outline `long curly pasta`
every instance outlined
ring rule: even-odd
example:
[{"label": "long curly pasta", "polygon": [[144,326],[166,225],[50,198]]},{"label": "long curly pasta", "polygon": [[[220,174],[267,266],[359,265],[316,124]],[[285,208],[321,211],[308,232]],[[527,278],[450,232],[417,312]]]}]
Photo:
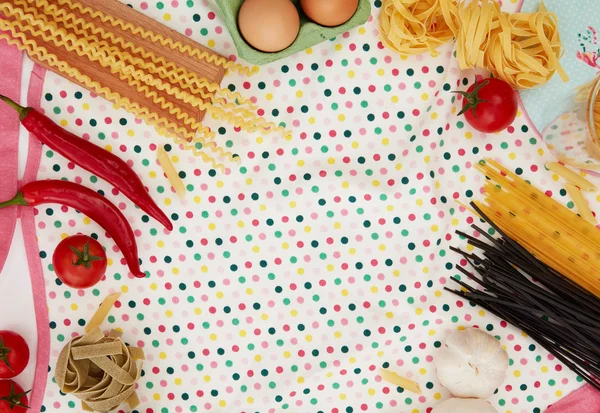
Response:
[{"label": "long curly pasta", "polygon": [[154,53],[132,43],[99,26],[80,18],[64,9],[60,8],[55,4],[49,4],[44,0],[13,0],[14,3],[23,6],[25,11],[32,13],[38,10],[33,7],[27,7],[26,4],[34,4],[42,9],[45,18],[61,24],[78,35],[85,36],[100,42],[99,37],[108,43],[120,46],[124,50],[128,50],[132,53],[141,55],[143,59],[136,58],[145,63],[149,60],[148,67],[154,64],[159,74],[168,76],[170,82],[177,82],[181,87],[191,89],[195,94],[199,90],[205,89],[215,94],[224,96],[235,101],[239,104],[247,104],[251,110],[257,110],[253,103],[237,92],[232,92],[226,88],[222,88],[217,85],[199,77],[194,73],[188,72],[185,68],[177,66],[174,62],[168,61],[162,56],[158,56]]},{"label": "long curly pasta", "polygon": [[[164,97],[169,96],[177,101],[206,112],[216,119],[224,120],[249,132],[259,131],[263,133],[282,132],[287,139],[291,139],[291,133],[280,126],[268,121],[252,112],[256,107],[240,94],[221,87],[174,63],[126,40],[107,29],[77,16],[67,9],[85,14],[140,36],[153,39],[157,42],[201,60],[209,59],[203,52],[107,15],[70,0],[58,0],[50,4],[48,0],[12,0],[12,4],[5,2],[0,4],[0,10],[8,18],[0,21],[0,29],[9,33],[0,33],[0,37],[28,53],[35,58],[136,115],[157,128],[160,134],[168,137],[215,167],[223,169],[223,165],[207,154],[207,150],[222,158],[237,160],[236,156],[220,147],[214,141],[215,133],[205,126],[194,117]],[[102,85],[51,52],[40,43],[61,48],[98,64],[174,117],[181,125],[162,117],[146,107],[130,100]],[[224,66],[224,59],[214,63]],[[58,7],[56,3],[63,5],[68,9]]]},{"label": "long curly pasta", "polygon": [[[266,133],[277,130],[285,132],[283,128],[277,126],[258,117],[246,109],[242,108],[237,108],[231,103],[225,103],[225,107],[230,108],[229,112],[205,102],[204,100],[160,80],[117,59],[120,55],[129,60],[136,59],[125,52],[120,53],[118,49],[109,45],[105,42],[96,43],[95,48],[90,48],[87,38],[79,38],[54,24],[48,23],[41,19],[36,19],[33,15],[26,13],[7,4],[0,4],[0,9],[8,16],[18,15],[22,20],[9,23],[18,27],[23,31],[28,31],[37,36],[82,56],[86,55],[93,61],[99,62],[102,66],[110,69],[113,74],[117,74],[121,80],[127,81],[130,86],[134,86],[139,92],[143,92],[146,96],[178,118],[194,128],[200,128],[200,123],[158,94],[156,90],[163,91],[170,95],[177,97],[179,100],[212,114],[218,119],[226,120],[235,125],[251,132],[261,129]],[[246,121],[242,118],[233,114],[239,113],[254,121]],[[29,26],[24,25],[23,21],[29,22]],[[39,27],[43,30],[36,30],[34,26]],[[225,153],[230,159],[231,154]],[[209,133],[204,129],[205,134]]]},{"label": "long curly pasta", "polygon": [[457,49],[457,58],[462,69],[481,67],[486,69],[518,89],[532,88],[544,84],[557,72],[564,81],[569,80],[559,62],[564,52],[559,35],[557,17],[548,11],[542,3],[537,12],[509,14],[501,11],[498,0],[384,0],[380,17],[380,29],[383,41],[386,45],[403,55],[420,54],[429,51],[433,57],[438,54],[437,48],[456,39]]},{"label": "long curly pasta", "polygon": [[[256,65],[251,68],[230,61],[220,56],[194,48],[189,45],[184,45],[179,41],[164,37],[162,34],[150,31],[141,27],[106,14],[104,12],[87,7],[75,1],[69,0],[55,0],[62,6],[66,6],[71,10],[86,14],[93,18],[130,32],[143,38],[149,38],[154,42],[189,55],[198,59],[224,67],[226,69],[231,69],[248,76],[256,73],[260,70]],[[47,3],[47,0],[30,0],[36,4]]]}]

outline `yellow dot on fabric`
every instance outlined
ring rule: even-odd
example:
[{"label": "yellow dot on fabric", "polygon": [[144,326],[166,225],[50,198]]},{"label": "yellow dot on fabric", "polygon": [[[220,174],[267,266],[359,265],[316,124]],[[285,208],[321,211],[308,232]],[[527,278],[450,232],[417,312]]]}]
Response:
[{"label": "yellow dot on fabric", "polygon": [[423,368],[419,369],[419,374],[421,375],[425,375],[427,373],[427,369]]},{"label": "yellow dot on fabric", "polygon": [[202,199],[198,196],[195,196],[193,199],[194,203],[199,204],[200,204],[201,200]]},{"label": "yellow dot on fabric", "polygon": [[334,229],[340,229],[341,227],[341,223],[339,222],[335,222],[334,225]]},{"label": "yellow dot on fabric", "polygon": [[539,148],[537,151],[537,152],[539,156],[543,156],[545,152],[544,151],[542,148]]},{"label": "yellow dot on fabric", "polygon": [[[429,268],[430,267],[426,266],[424,268],[423,266],[422,272],[425,274],[429,273]],[[437,229],[436,230],[437,232]]]},{"label": "yellow dot on fabric", "polygon": [[423,204],[423,200],[421,199],[417,199],[415,202],[417,206],[422,206]]},{"label": "yellow dot on fabric", "polygon": [[297,164],[299,167],[303,167],[305,163],[305,161],[303,160],[299,160],[298,159]]},{"label": "yellow dot on fabric", "polygon": [[429,95],[427,93],[423,93],[421,96],[421,99],[425,101],[429,99]]},{"label": "yellow dot on fabric", "polygon": [[517,156],[516,153],[512,152],[509,155],[509,159],[511,160],[515,160]]},{"label": "yellow dot on fabric", "polygon": [[266,211],[267,210],[267,206],[265,204],[261,204],[259,208],[261,212],[262,211]]},{"label": "yellow dot on fabric", "polygon": [[135,134],[134,130],[130,129],[127,131],[127,135],[130,137],[133,137]]},{"label": "yellow dot on fabric", "polygon": [[331,157],[329,158],[328,159],[328,164],[332,165],[335,164],[335,158]]},{"label": "yellow dot on fabric", "polygon": [[88,110],[90,109],[90,105],[88,103],[84,103],[82,106],[82,107],[84,110]]},{"label": "yellow dot on fabric", "polygon": [[431,329],[431,330],[428,331],[428,335],[430,336],[434,336],[436,334],[436,330]]},{"label": "yellow dot on fabric", "polygon": [[203,378],[204,381],[208,383],[209,382],[211,381],[211,377],[209,375],[205,375]]},{"label": "yellow dot on fabric", "polygon": [[392,212],[394,210],[394,206],[392,205],[388,205],[387,207],[386,205],[386,209],[388,212]]},{"label": "yellow dot on fabric", "polygon": [[252,397],[248,397],[247,399],[247,403],[249,404],[253,404],[254,400]]},{"label": "yellow dot on fabric", "polygon": [[383,251],[382,252],[386,250],[386,248],[384,244],[380,244],[378,247],[379,251]]},{"label": "yellow dot on fabric", "polygon": [[269,315],[267,313],[263,313],[261,316],[261,319],[265,321],[269,319]]},{"label": "yellow dot on fabric", "polygon": [[89,225],[91,223],[91,219],[87,217],[84,217],[83,220],[84,225]]},{"label": "yellow dot on fabric", "polygon": [[196,308],[195,307],[194,312],[196,315],[200,315],[202,314],[202,310],[200,308]]},{"label": "yellow dot on fabric", "polygon": [[436,232],[440,229],[439,228],[438,225],[432,225],[431,227],[431,231]]},{"label": "yellow dot on fabric", "polygon": [[309,226],[305,226],[304,228],[304,232],[306,233],[310,233],[312,230],[313,229]]},{"label": "yellow dot on fabric", "polygon": [[311,55],[313,53],[313,49],[311,48],[309,48],[305,50],[305,52],[306,54]]},{"label": "yellow dot on fabric", "polygon": [[474,247],[470,244],[469,244],[465,247],[467,250],[468,251],[473,251],[474,249]]},{"label": "yellow dot on fabric", "polygon": [[369,388],[368,391],[369,396],[374,396],[376,393],[375,389],[371,388]]},{"label": "yellow dot on fabric", "polygon": [[271,100],[273,99],[273,95],[271,93],[267,93],[265,96],[266,100],[270,101]]},{"label": "yellow dot on fabric", "polygon": [[256,362],[260,362],[262,359],[263,358],[259,355],[255,355],[254,359]]},{"label": "yellow dot on fabric", "polygon": [[440,400],[442,396],[441,394],[442,393],[436,392],[433,397],[435,398],[433,399]]},{"label": "yellow dot on fabric", "polygon": [[260,252],[260,248],[257,246],[253,246],[252,249],[253,252],[256,253]]},{"label": "yellow dot on fabric", "polygon": [[400,276],[400,271],[396,269],[396,270],[393,271],[393,276],[396,277]]},{"label": "yellow dot on fabric", "polygon": [[294,309],[290,311],[290,315],[293,317],[296,317],[298,314],[297,310]]},{"label": "yellow dot on fabric", "polygon": [[311,335],[307,335],[306,334],[305,339],[307,342],[312,342],[313,338]]},{"label": "yellow dot on fabric", "polygon": [[201,266],[201,272],[206,273],[208,272],[208,267],[206,265],[202,265],[204,266]]},{"label": "yellow dot on fabric", "polygon": [[558,181],[559,179],[559,175],[557,174],[552,174],[552,180],[554,181]]},{"label": "yellow dot on fabric", "polygon": [[167,318],[171,318],[173,314],[171,310],[167,310],[166,312],[165,310],[165,315]]},{"label": "yellow dot on fabric", "polygon": [[239,335],[241,337],[245,337],[247,334],[248,333],[244,330],[240,330]]},{"label": "yellow dot on fabric", "polygon": [[394,315],[393,312],[386,312],[385,316],[390,319],[393,318]]},{"label": "yellow dot on fabric", "polygon": [[437,112],[432,112],[434,113],[431,113],[430,117],[433,121],[434,120],[438,118],[438,114]]},{"label": "yellow dot on fabric", "polygon": [[112,146],[110,145],[105,145],[104,149],[110,152],[112,152]]},{"label": "yellow dot on fabric", "polygon": [[486,314],[487,313],[483,310],[479,310],[478,312],[479,316],[484,317]]},{"label": "yellow dot on fabric", "polygon": [[285,358],[290,358],[291,354],[289,351],[284,351],[283,355],[284,355]]},{"label": "yellow dot on fabric", "polygon": [[164,352],[160,352],[159,354],[159,358],[163,360],[165,360],[167,358],[167,354]]},{"label": "yellow dot on fabric", "polygon": [[164,204],[168,206],[169,204],[170,206],[172,202],[170,198],[165,198],[164,203]]},{"label": "yellow dot on fabric", "polygon": [[344,181],[343,183],[342,181],[342,188],[347,189],[349,188],[349,183],[348,181]]},{"label": "yellow dot on fabric", "polygon": [[304,377],[301,376],[297,378],[297,382],[300,384],[304,383],[305,380]]},{"label": "yellow dot on fabric", "polygon": [[282,242],[282,248],[285,250],[289,249],[289,244],[288,242],[284,242],[283,244]]},{"label": "yellow dot on fabric", "polygon": [[240,228],[244,228],[245,225],[243,221],[242,222],[241,220],[237,222],[237,226]]},{"label": "yellow dot on fabric", "polygon": [[128,287],[124,285],[122,286],[121,287],[121,292],[123,293],[127,293],[128,291]]},{"label": "yellow dot on fabric", "polygon": [[160,394],[156,393],[153,394],[153,399],[157,401],[161,400],[160,399]]},{"label": "yellow dot on fabric", "polygon": [[111,258],[107,258],[107,266],[112,266],[113,264],[113,259]]},{"label": "yellow dot on fabric", "polygon": [[372,180],[372,186],[374,187],[378,187],[380,186],[380,182],[378,180],[374,180],[373,182]]},{"label": "yellow dot on fabric", "polygon": [[555,393],[555,394],[557,397],[561,397],[563,393],[562,392],[561,390],[557,390]]},{"label": "yellow dot on fabric", "polygon": [[517,371],[514,371],[513,375],[518,378],[519,377],[521,376],[521,372],[519,370],[515,370]]},{"label": "yellow dot on fabric", "polygon": [[253,293],[253,289],[251,288],[246,288],[245,292],[247,296],[248,295],[252,295]]},{"label": "yellow dot on fabric", "polygon": [[180,385],[182,384],[182,380],[180,378],[176,378],[174,381],[175,385]]},{"label": "yellow dot on fabric", "polygon": [[390,141],[389,138],[383,138],[381,141],[382,145],[386,146],[389,145]]},{"label": "yellow dot on fabric", "polygon": [[213,333],[209,335],[210,340],[215,341],[219,338],[218,337],[215,333]]},{"label": "yellow dot on fabric", "polygon": [[224,293],[220,291],[219,290],[216,294],[216,297],[220,299],[222,299],[224,297]]},{"label": "yellow dot on fabric", "polygon": [[442,292],[440,290],[436,290],[434,293],[435,296],[439,298],[440,297],[442,296]]},{"label": "yellow dot on fabric", "polygon": [[547,366],[543,366],[542,365],[541,370],[543,373],[547,373],[549,369],[548,368]]},{"label": "yellow dot on fabric", "polygon": [[355,255],[356,254],[356,250],[355,248],[351,248],[350,247],[349,252],[351,255]]},{"label": "yellow dot on fabric", "polygon": [[263,142],[263,138],[261,137],[257,137],[256,139],[256,143],[258,144],[262,144]]},{"label": "yellow dot on fabric", "polygon": [[327,267],[326,266],[328,272],[333,272],[335,268],[333,264],[328,264]]},{"label": "yellow dot on fabric", "polygon": [[345,119],[345,115],[341,114],[339,115],[338,116],[338,120],[341,122],[345,121],[346,117]]},{"label": "yellow dot on fabric", "polygon": [[209,40],[207,43],[208,47],[212,48],[215,46],[216,42],[213,40]]},{"label": "yellow dot on fabric", "polygon": [[304,273],[304,269],[302,268],[298,268],[297,270],[297,274],[299,275],[303,275]]},{"label": "yellow dot on fabric", "polygon": [[347,72],[347,74],[350,79],[354,78],[355,76],[355,72],[351,70]]},{"label": "yellow dot on fabric", "polygon": [[330,378],[334,375],[330,372],[328,372],[326,375],[327,378]]},{"label": "yellow dot on fabric", "polygon": [[378,77],[379,76],[384,76],[385,74],[385,73],[384,69],[381,68],[377,70]]},{"label": "yellow dot on fabric", "polygon": [[401,163],[397,163],[395,167],[396,170],[399,171],[401,170],[403,166],[402,165]]},{"label": "yellow dot on fabric", "polygon": [[60,125],[64,127],[66,127],[68,125],[68,121],[64,119],[60,121]]},{"label": "yellow dot on fabric", "polygon": [[314,125],[316,121],[314,117],[310,117],[308,120],[308,123],[312,125],[313,123]]},{"label": "yellow dot on fabric", "polygon": [[457,218],[453,218],[451,222],[452,225],[455,226],[459,225],[460,222],[459,221]]},{"label": "yellow dot on fabric", "polygon": [[298,98],[302,98],[303,94],[303,92],[301,91],[297,91],[296,93],[296,97]]},{"label": "yellow dot on fabric", "polygon": [[366,29],[364,27],[360,27],[358,31],[358,32],[360,35],[364,35],[366,33]]},{"label": "yellow dot on fabric", "polygon": [[457,330],[462,331],[466,329],[464,326],[459,326],[458,325]]},{"label": "yellow dot on fabric", "polygon": [[338,43],[338,45],[337,43],[334,48],[337,52],[338,51],[342,50],[342,45]]},{"label": "yellow dot on fabric", "polygon": [[74,303],[72,304],[71,304],[70,308],[72,309],[70,310],[77,311],[78,309],[78,305]]},{"label": "yellow dot on fabric", "polygon": [[417,308],[415,311],[416,314],[418,315],[422,315],[423,311],[421,308]]},{"label": "yellow dot on fabric", "polygon": [[399,99],[397,95],[396,97],[395,95],[391,97],[392,104],[393,103],[398,103]]},{"label": "yellow dot on fabric", "polygon": [[346,394],[342,393],[341,393],[339,397],[341,401],[342,400],[345,400],[347,398]]},{"label": "yellow dot on fabric", "polygon": [[341,295],[344,296],[348,296],[349,293],[347,289],[342,289],[341,291]]},{"label": "yellow dot on fabric", "polygon": [[374,294],[378,292],[378,287],[376,286],[372,286],[370,290],[371,290],[371,293],[375,293]]},{"label": "yellow dot on fabric", "polygon": [[359,142],[355,141],[353,143],[352,141],[351,147],[354,149],[358,149],[359,147]]},{"label": "yellow dot on fabric", "polygon": [[156,291],[158,287],[156,283],[152,283],[150,286],[150,289],[154,291]]},{"label": "yellow dot on fabric", "polygon": [[211,230],[211,231],[216,229],[216,225],[214,223],[210,223],[208,226],[209,230]]},{"label": "yellow dot on fabric", "polygon": [[459,179],[461,183],[467,182],[466,181],[466,177],[465,175],[461,175]]},{"label": "yellow dot on fabric", "polygon": [[337,331],[334,333],[334,337],[337,338],[341,338],[342,336],[341,332]]},{"label": "yellow dot on fabric", "polygon": [[219,402],[219,406],[222,407],[226,407],[227,404],[225,400],[220,400]]},{"label": "yellow dot on fabric", "polygon": [[172,17],[169,13],[165,13],[163,17],[164,20],[166,21],[170,21]]}]

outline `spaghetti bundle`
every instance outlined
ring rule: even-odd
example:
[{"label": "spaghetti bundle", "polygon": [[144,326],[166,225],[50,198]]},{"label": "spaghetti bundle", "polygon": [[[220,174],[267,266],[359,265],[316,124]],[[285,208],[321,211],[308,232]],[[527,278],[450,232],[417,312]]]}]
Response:
[{"label": "spaghetti bundle", "polygon": [[[221,119],[249,132],[259,131],[265,133],[276,131],[290,135],[284,128],[262,118],[255,113],[256,108],[250,100],[217,84],[153,51],[136,44],[132,39],[139,38],[149,38],[156,43],[192,57],[196,59],[248,74],[253,71],[204,50],[199,50],[102,12],[83,5],[74,0],[12,0],[0,3],[0,12],[6,17],[0,20],[0,38],[17,47],[44,64],[129,111],[152,125],[162,134],[172,138],[215,167],[223,167],[214,158],[236,159],[233,155],[222,148],[214,141],[215,133],[198,121],[198,114],[204,111],[216,119]],[[127,87],[131,88],[147,101],[161,110],[160,114],[143,104],[124,96],[122,90],[113,90],[88,74],[85,69],[76,67],[70,62],[69,54],[87,58],[96,71],[106,69]]]},{"label": "spaghetti bundle", "polygon": [[384,0],[380,17],[380,28],[384,43],[402,55],[419,54],[429,51],[434,58],[439,53],[436,48],[455,39],[457,44],[457,56],[461,69],[485,68],[517,89],[526,89],[545,84],[557,71],[564,81],[568,78],[558,61],[564,52],[559,36],[557,18],[553,13],[548,12],[542,2],[537,12],[509,14],[501,11],[499,3],[495,0],[478,0],[470,1],[448,0]]},{"label": "spaghetti bundle", "polygon": [[490,179],[485,184],[485,201],[475,203],[479,209],[506,235],[517,242],[541,261],[596,296],[600,298],[600,230],[562,205],[503,167],[499,163],[487,158],[485,162],[479,163],[476,167]]}]

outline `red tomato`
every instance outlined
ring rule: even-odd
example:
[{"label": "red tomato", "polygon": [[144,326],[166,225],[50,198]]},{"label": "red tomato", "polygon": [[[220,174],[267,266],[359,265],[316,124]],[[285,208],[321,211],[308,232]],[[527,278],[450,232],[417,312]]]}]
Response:
[{"label": "red tomato", "polygon": [[54,270],[61,281],[69,287],[81,289],[92,287],[104,276],[107,266],[106,254],[99,242],[89,236],[80,234],[67,237],[59,243],[54,252],[52,260]]},{"label": "red tomato", "polygon": [[5,379],[14,377],[21,373],[24,370],[28,363],[30,354],[28,345],[21,335],[11,331],[3,330],[0,333],[0,378]]},{"label": "red tomato", "polygon": [[13,381],[11,380],[0,380],[0,413],[25,413],[29,407],[28,404],[28,399],[27,395],[31,390],[24,392],[22,387]]},{"label": "red tomato", "polygon": [[502,80],[494,78],[489,78],[474,82],[466,92],[454,92],[463,95],[463,107],[459,115],[464,114],[467,121],[473,128],[481,132],[488,133],[498,132],[504,130],[511,125],[516,117],[518,106],[517,93],[513,90],[511,86]]}]

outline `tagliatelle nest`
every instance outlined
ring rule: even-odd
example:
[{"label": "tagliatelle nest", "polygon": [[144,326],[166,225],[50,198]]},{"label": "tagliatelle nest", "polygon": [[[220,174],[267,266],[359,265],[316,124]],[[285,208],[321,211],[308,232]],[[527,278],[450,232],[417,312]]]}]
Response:
[{"label": "tagliatelle nest", "polygon": [[58,358],[55,373],[55,378],[62,392],[72,394],[82,400],[82,409],[88,411],[107,412],[118,407],[122,402],[127,402],[132,410],[138,406],[140,402],[135,390],[136,383],[140,376],[144,353],[142,349],[135,347],[128,347],[121,339],[121,333],[113,329],[107,337],[98,326],[104,319],[106,315],[120,294],[113,294],[106,298],[88,325],[88,331],[85,335],[73,338],[62,350]]}]

